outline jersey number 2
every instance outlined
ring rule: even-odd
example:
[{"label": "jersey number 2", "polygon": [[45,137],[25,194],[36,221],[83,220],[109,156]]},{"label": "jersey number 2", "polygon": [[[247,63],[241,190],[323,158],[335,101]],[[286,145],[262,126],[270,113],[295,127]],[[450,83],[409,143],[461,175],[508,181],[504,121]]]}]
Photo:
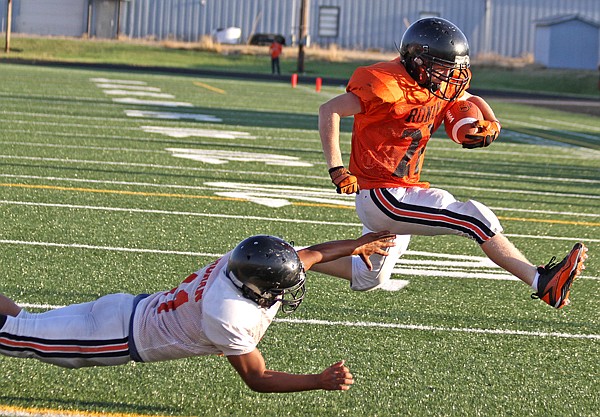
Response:
[{"label": "jersey number 2", "polygon": [[[418,154],[415,159],[415,154],[423,137],[422,133],[420,129],[405,129],[402,135],[402,139],[411,138],[411,142],[407,149],[405,154],[396,168],[393,175],[401,178],[413,175],[417,175],[419,173],[420,161],[423,155],[425,148],[424,146],[420,149]],[[409,171],[412,164],[414,170],[411,174]],[[433,125],[427,126],[431,132]],[[410,163],[414,160],[414,163]]]}]

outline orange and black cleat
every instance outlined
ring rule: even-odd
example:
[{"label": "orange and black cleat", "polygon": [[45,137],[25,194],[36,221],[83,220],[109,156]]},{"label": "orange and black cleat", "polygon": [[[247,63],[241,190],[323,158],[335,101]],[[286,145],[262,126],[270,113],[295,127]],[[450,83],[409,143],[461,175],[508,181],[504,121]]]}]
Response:
[{"label": "orange and black cleat", "polygon": [[554,256],[547,265],[538,267],[539,278],[538,279],[538,291],[530,296],[533,298],[539,298],[551,306],[558,309],[570,303],[569,298],[571,286],[573,282],[584,268],[584,262],[587,257],[587,247],[581,243],[577,243],[566,257],[559,263],[554,262],[556,258]]}]

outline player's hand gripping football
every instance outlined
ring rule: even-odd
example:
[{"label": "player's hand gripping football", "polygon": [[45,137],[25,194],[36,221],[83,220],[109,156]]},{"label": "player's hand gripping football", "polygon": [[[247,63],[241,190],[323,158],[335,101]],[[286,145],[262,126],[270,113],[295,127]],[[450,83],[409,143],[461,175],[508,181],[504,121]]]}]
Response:
[{"label": "player's hand gripping football", "polygon": [[387,231],[381,231],[379,232],[371,232],[364,235],[357,239],[356,242],[359,246],[353,251],[352,255],[358,255],[369,269],[372,270],[372,264],[369,257],[374,254],[378,254],[384,256],[388,256],[387,248],[395,246],[394,240],[396,235]]},{"label": "player's hand gripping football", "polygon": [[478,128],[478,134],[469,134],[465,135],[465,139],[462,143],[463,148],[471,149],[489,146],[499,135],[501,128],[499,121],[478,120],[473,126]]},{"label": "player's hand gripping football", "polygon": [[348,367],[344,365],[345,361],[342,360],[332,365],[319,374],[319,384],[322,390],[349,390],[350,385],[354,383],[353,376],[350,372]]},{"label": "player's hand gripping football", "polygon": [[349,194],[358,193],[359,189],[356,177],[351,174],[344,166],[340,166],[329,169],[329,173],[332,181],[336,188],[337,194]]}]

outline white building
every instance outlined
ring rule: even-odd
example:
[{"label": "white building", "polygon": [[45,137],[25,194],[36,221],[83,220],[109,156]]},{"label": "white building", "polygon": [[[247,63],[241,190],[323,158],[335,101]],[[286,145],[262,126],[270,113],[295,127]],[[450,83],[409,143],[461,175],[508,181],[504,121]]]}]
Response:
[{"label": "white building", "polygon": [[[441,16],[457,24],[469,38],[472,56],[476,57],[482,53],[510,57],[533,55],[540,42],[535,36],[544,36],[539,22],[554,16],[577,16],[587,22],[600,22],[600,0],[12,0],[13,6],[12,31],[16,33],[114,38],[118,35],[133,38],[173,39],[185,41],[195,41],[220,29],[232,27],[241,28],[241,42],[246,42],[252,35],[258,33],[282,34],[290,45],[298,41],[300,6],[305,1],[309,11],[308,32],[310,43],[325,46],[333,43],[347,49],[372,49],[392,51],[399,42],[407,24],[425,16]],[[0,31],[6,29],[6,0],[0,0]],[[591,51],[594,56],[598,56],[598,35],[587,44],[595,45],[596,51]],[[577,37],[578,33],[571,33],[567,36]]]}]

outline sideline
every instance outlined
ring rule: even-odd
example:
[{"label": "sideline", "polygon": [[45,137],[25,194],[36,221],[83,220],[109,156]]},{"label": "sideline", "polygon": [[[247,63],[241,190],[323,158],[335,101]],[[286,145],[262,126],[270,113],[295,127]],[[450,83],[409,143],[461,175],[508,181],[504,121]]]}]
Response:
[{"label": "sideline", "polygon": [[91,411],[69,410],[63,410],[47,408],[25,408],[21,407],[4,405],[0,404],[0,415],[6,417],[167,417],[163,415],[152,415],[128,413],[93,412]]}]

